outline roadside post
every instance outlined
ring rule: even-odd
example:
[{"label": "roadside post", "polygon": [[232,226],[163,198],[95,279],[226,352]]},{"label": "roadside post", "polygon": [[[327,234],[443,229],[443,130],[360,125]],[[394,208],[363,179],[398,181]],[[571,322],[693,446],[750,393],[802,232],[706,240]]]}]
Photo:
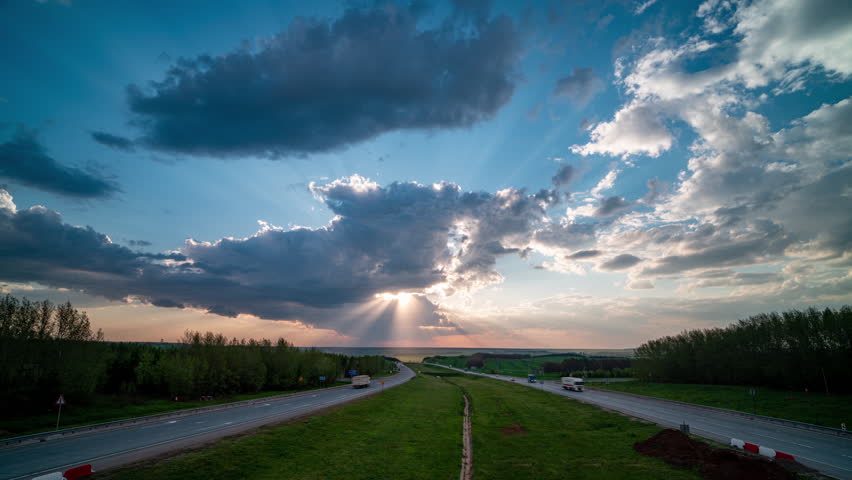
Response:
[{"label": "roadside post", "polygon": [[749,394],[752,398],[753,408],[753,412],[756,416],[757,413],[756,408],[756,396],[757,392],[755,388],[751,387],[749,390]]},{"label": "roadside post", "polygon": [[384,381],[379,382],[381,383],[381,392],[383,392],[383,388],[385,383]]},{"label": "roadside post", "polygon": [[59,429],[59,425],[62,406],[67,402],[65,402],[63,394],[60,394],[58,399],[57,399],[55,403],[59,408],[57,418],[55,431]]}]

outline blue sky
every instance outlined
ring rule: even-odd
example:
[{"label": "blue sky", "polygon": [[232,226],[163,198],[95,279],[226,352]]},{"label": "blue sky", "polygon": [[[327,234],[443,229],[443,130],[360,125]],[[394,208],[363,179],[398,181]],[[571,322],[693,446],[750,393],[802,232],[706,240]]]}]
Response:
[{"label": "blue sky", "polygon": [[0,53],[0,177],[6,214],[0,236],[0,284],[4,291],[33,298],[73,299],[114,339],[176,338],[185,328],[215,330],[238,336],[285,336],[300,344],[598,347],[627,347],[686,328],[716,326],[764,310],[843,305],[852,298],[852,229],[849,216],[852,97],[852,12],[846,1],[767,1],[455,2],[312,2],[293,5],[276,2],[80,2],[14,1],[0,3],[0,42],[11,47]]}]

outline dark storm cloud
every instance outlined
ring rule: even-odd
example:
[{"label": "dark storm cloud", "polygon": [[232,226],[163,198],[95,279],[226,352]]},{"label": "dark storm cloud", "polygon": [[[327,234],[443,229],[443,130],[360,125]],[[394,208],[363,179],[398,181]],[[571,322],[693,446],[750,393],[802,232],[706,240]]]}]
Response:
[{"label": "dark storm cloud", "polygon": [[97,142],[108,147],[128,152],[131,152],[135,150],[134,142],[127,138],[100,131],[93,131],[91,134],[92,138]]},{"label": "dark storm cloud", "polygon": [[594,211],[593,216],[598,217],[607,217],[622,213],[629,209],[632,205],[632,203],[627,201],[622,197],[618,196],[612,196],[601,200],[601,201],[597,209]]},{"label": "dark storm cloud", "polygon": [[130,85],[127,90],[130,109],[136,114],[133,124],[143,129],[140,142],[152,148],[191,154],[222,156],[255,155],[269,156],[296,155],[335,150],[394,130],[456,128],[469,126],[493,116],[512,97],[517,81],[515,67],[520,51],[519,36],[511,19],[502,15],[489,20],[482,10],[456,7],[468,14],[457,15],[432,29],[417,29],[418,18],[409,10],[393,7],[368,10],[348,9],[342,17],[332,22],[301,18],[294,20],[287,30],[253,48],[245,47],[222,56],[204,55],[175,62],[163,80],[144,86]]},{"label": "dark storm cloud", "polygon": [[599,267],[600,269],[609,271],[626,269],[636,265],[637,264],[642,261],[640,258],[629,254],[621,254],[603,263]]},{"label": "dark storm cloud", "polygon": [[145,247],[150,246],[153,244],[151,242],[144,240],[132,240],[132,239],[127,241],[127,243],[131,246],[138,246]]},{"label": "dark storm cloud", "polygon": [[559,79],[552,93],[553,97],[568,97],[577,105],[585,105],[598,93],[603,90],[603,83],[597,76],[592,68],[574,68],[571,74]]},{"label": "dark storm cloud", "polygon": [[118,191],[118,186],[111,181],[104,178],[96,173],[60,164],[48,154],[44,146],[39,143],[34,131],[20,128],[11,139],[0,145],[0,177],[21,185],[65,196],[83,198],[105,197]]},{"label": "dark storm cloud", "polygon": [[602,252],[598,250],[582,250],[574,253],[565,257],[567,259],[574,260],[578,260],[592,258],[596,257],[602,254]]},{"label": "dark storm cloud", "polygon": [[[40,207],[17,211],[8,193],[0,190],[0,232],[0,280],[37,283],[56,288],[70,288],[116,300],[132,298],[164,307],[195,307],[226,317],[245,313],[268,319],[298,320],[333,329],[354,305],[373,302],[378,292],[422,291],[441,282],[453,289],[463,289],[500,279],[494,268],[498,257],[512,254],[527,255],[526,247],[544,215],[548,204],[519,190],[504,189],[498,193],[462,192],[454,183],[425,186],[412,183],[396,183],[383,187],[356,176],[310,188],[337,215],[325,228],[285,230],[267,225],[248,238],[225,238],[215,242],[189,241],[174,253],[148,254],[112,243],[105,234],[64,223],[59,213]],[[436,312],[424,307],[422,324],[438,331],[453,330]],[[455,251],[447,247],[450,239],[459,246]]]},{"label": "dark storm cloud", "polygon": [[552,181],[553,185],[557,188],[569,184],[573,177],[575,172],[573,166],[568,164],[560,166],[556,174],[552,177]]}]

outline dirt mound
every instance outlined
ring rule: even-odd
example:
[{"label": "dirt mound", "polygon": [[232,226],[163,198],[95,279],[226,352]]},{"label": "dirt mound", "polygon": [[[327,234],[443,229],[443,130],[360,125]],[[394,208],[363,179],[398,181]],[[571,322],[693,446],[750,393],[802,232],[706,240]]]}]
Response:
[{"label": "dirt mound", "polygon": [[501,427],[502,432],[507,435],[526,434],[527,432],[520,424],[514,424],[506,427]]},{"label": "dirt mound", "polygon": [[693,439],[678,430],[667,429],[644,441],[635,443],[634,448],[642,454],[661,459],[672,465],[688,468],[698,468],[704,478],[715,480],[743,480],[752,479],[782,480],[795,479],[794,475],[781,466],[767,459],[723,449],[715,449],[704,443]]}]

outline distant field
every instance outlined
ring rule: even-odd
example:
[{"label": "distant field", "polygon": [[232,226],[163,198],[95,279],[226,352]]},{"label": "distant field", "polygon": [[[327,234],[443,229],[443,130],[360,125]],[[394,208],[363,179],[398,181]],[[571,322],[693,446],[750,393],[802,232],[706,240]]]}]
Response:
[{"label": "distant field", "polygon": [[[73,398],[66,398],[69,404],[63,407],[60,423],[60,429],[88,425],[129,418],[151,415],[220,404],[310,390],[309,389],[282,391],[270,391],[248,394],[224,396],[211,401],[197,401],[177,402],[160,398],[140,398],[113,396],[100,396],[86,406],[75,406]],[[21,416],[0,418],[0,438],[50,431],[55,429],[57,419],[55,411],[39,415]]]},{"label": "distant field", "polygon": [[[556,362],[558,363],[567,358],[578,358],[580,355],[572,354],[558,354],[546,356],[523,359],[503,359],[489,358],[484,360],[484,367],[479,370],[506,375],[525,377],[535,369],[540,369],[545,362]],[[467,358],[451,358],[435,359],[431,362],[459,368],[465,368]],[[537,374],[537,378],[555,379],[561,376],[557,373],[551,374]]]},{"label": "distant field", "polygon": [[558,396],[518,386],[429,366],[410,365],[423,374],[401,386],[321,415],[275,427],[266,427],[254,436],[223,440],[207,448],[169,459],[96,474],[95,479],[127,480],[158,479],[230,479],[235,478],[270,479],[457,479],[460,470],[463,392],[469,396],[472,405],[474,478],[491,479],[531,480],[565,478],[567,471],[581,472],[578,477],[589,479],[698,479],[694,472],[672,467],[659,460],[640,455],[631,448],[634,442],[648,438],[659,431],[658,427],[642,423]]},{"label": "distant field", "polygon": [[852,426],[852,395],[831,395],[815,392],[794,392],[762,388],[758,388],[753,399],[748,393],[749,387],[687,384],[671,384],[640,382],[628,382],[624,383],[594,384],[594,387],[674,400],[792,420],[832,427],[840,428],[842,421],[848,426]]}]

